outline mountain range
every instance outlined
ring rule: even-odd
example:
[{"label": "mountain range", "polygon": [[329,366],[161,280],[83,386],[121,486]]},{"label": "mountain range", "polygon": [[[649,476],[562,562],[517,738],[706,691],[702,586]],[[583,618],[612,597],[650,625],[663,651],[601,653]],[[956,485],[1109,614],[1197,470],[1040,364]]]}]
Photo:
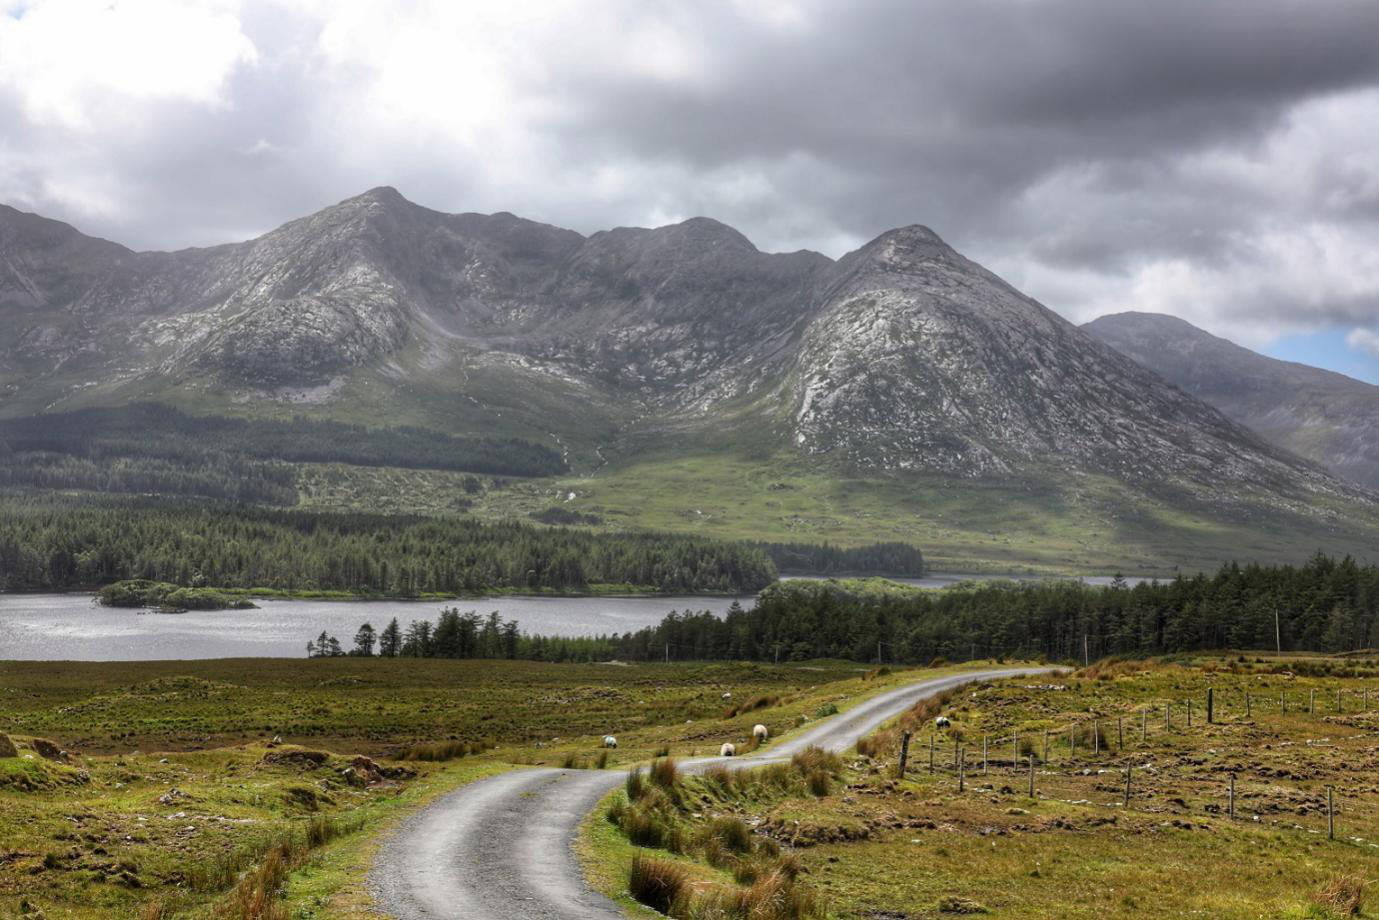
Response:
[{"label": "mountain range", "polygon": [[[1072,527],[1094,521],[1134,544],[1133,559],[1171,543],[1186,558],[1250,525],[1269,534],[1271,555],[1364,544],[1369,534],[1349,524],[1354,509],[1374,510],[1374,497],[1240,422],[1240,414],[1105,341],[1104,327],[1081,330],[958,253],[922,225],[891,230],[837,261],[814,252],[765,253],[725,224],[701,217],[656,229],[622,228],[585,235],[506,214],[446,214],[417,205],[381,187],[242,243],[173,252],[135,252],[49,219],[0,206],[0,414],[12,416],[155,399],[198,412],[276,416],[306,414],[378,425],[404,423],[456,433],[503,434],[557,446],[569,462],[571,482],[550,483],[547,492],[645,524],[646,491],[666,485],[648,471],[703,458],[713,471],[686,504],[714,504],[724,477],[743,477],[761,492],[763,521],[730,523],[732,512],[677,507],[671,517],[682,526],[857,540],[869,526],[886,534],[953,532],[956,558],[987,562],[1007,550],[973,550],[1004,526],[1028,540],[1049,528],[1026,517],[1039,508]],[[1054,537],[1093,559],[1106,530]],[[889,497],[870,505],[856,494],[903,495],[915,504],[898,513]],[[1024,512],[998,495],[1039,495]],[[783,502],[792,489],[813,497]]]},{"label": "mountain range", "polygon": [[1129,312],[1102,317],[1084,325],[1082,329],[1271,441],[1321,465],[1337,475],[1373,489],[1379,489],[1379,387],[1305,364],[1270,358],[1213,335],[1178,318],[1166,315]]}]

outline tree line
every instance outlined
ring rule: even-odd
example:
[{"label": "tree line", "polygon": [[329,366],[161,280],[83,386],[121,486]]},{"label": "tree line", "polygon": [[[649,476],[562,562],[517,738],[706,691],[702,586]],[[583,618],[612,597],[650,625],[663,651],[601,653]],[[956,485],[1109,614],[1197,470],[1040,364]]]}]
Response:
[{"label": "tree line", "polygon": [[93,408],[0,421],[0,485],[46,488],[73,488],[97,491],[192,495],[230,501],[291,505],[297,498],[290,462],[330,462],[366,466],[464,471],[501,476],[549,476],[568,470],[558,450],[522,439],[460,436],[414,427],[373,428],[336,421],[295,417],[289,420],[253,419],[188,414],[163,404],[138,403],[114,408]]},{"label": "tree line", "polygon": [[1001,656],[1076,661],[1114,655],[1146,656],[1225,648],[1334,652],[1379,647],[1379,567],[1318,555],[1301,566],[1225,565],[1216,572],[1130,586],[1119,579],[1107,588],[1066,581],[976,583],[931,591],[878,590],[851,582],[780,582],[764,590],[750,609],[734,603],[723,618],[707,612],[673,612],[655,626],[624,634],[586,638],[526,636],[512,623],[461,615],[462,634],[471,638],[475,623],[490,629],[486,641],[434,642],[441,624],[413,623],[404,634],[413,638],[407,653],[421,657],[508,657],[555,661],[630,660],[728,660],[793,661],[824,658],[911,663]]},{"label": "tree line", "polygon": [[925,565],[922,553],[917,547],[901,542],[881,542],[858,547],[841,547],[826,542],[822,544],[766,542],[758,542],[750,544],[767,552],[780,572],[795,574],[839,575],[876,574],[903,577],[922,577],[925,573]]},{"label": "tree line", "polygon": [[8,495],[0,506],[0,590],[92,590],[117,581],[141,579],[188,587],[267,588],[284,591],[331,590],[370,595],[412,596],[512,590],[570,590],[601,584],[666,592],[753,593],[776,579],[776,570],[766,553],[738,543],[695,536],[641,533],[594,533],[509,522],[488,523],[470,519],[327,513],[192,504],[171,499],[107,497],[94,503],[90,497]]}]

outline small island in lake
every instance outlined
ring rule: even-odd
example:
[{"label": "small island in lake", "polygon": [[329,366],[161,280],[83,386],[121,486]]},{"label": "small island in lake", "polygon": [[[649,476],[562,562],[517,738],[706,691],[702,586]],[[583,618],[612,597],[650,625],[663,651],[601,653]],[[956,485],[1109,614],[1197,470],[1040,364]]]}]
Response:
[{"label": "small island in lake", "polygon": [[97,601],[103,605],[113,607],[149,607],[175,611],[200,610],[254,609],[258,606],[242,597],[213,588],[194,588],[143,579],[132,579],[114,583],[101,588],[96,595]]}]

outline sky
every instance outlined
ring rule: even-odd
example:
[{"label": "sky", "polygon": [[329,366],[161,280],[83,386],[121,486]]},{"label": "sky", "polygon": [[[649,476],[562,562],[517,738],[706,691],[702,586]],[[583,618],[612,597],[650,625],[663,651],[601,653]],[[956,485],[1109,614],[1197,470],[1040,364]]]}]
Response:
[{"label": "sky", "polygon": [[1371,0],[690,0],[434,0],[281,0],[0,0],[0,200],[137,248],[177,248],[243,239],[377,185],[393,185],[414,202],[445,211],[507,211],[585,232],[623,225],[655,226],[705,214],[737,227],[764,250],[814,249],[837,257],[892,227],[919,223],[1076,323],[1123,309],[1170,313],[1245,345],[1379,382],[1379,4]]}]

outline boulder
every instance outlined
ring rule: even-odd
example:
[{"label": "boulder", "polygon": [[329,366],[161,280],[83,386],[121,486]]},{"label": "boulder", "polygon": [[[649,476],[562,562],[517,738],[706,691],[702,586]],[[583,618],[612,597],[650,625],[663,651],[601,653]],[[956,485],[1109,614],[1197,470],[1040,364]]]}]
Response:
[{"label": "boulder", "polygon": [[19,756],[18,750],[8,735],[0,731],[0,758],[11,758]]}]

